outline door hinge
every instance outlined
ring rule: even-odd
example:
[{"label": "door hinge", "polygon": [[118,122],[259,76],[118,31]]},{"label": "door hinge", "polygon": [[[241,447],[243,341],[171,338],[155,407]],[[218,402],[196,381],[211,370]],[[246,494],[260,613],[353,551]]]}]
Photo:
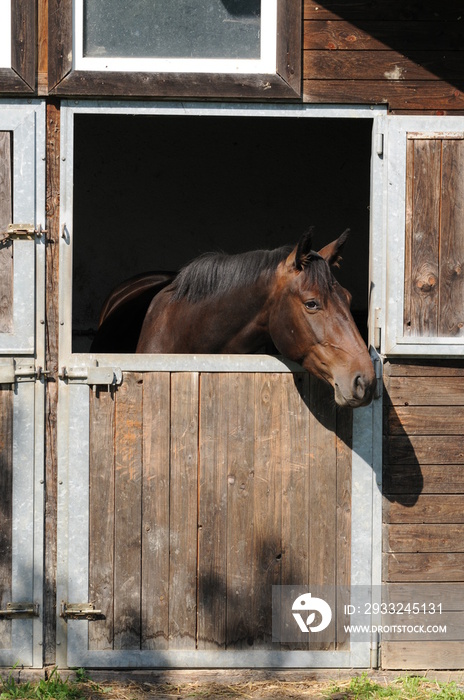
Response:
[{"label": "door hinge", "polygon": [[12,223],[8,225],[7,231],[0,233],[0,241],[17,239],[24,240],[34,240],[36,237],[41,238],[42,234],[48,232],[40,225],[37,227],[32,224],[19,223],[19,224]]},{"label": "door hinge", "polygon": [[0,619],[12,619],[36,617],[39,615],[39,605],[34,603],[14,602],[8,602],[6,608],[0,610]]},{"label": "door hinge", "polygon": [[66,620],[70,619],[93,620],[104,619],[104,616],[101,611],[96,609],[94,603],[69,603],[62,601],[61,606],[60,616]]},{"label": "door hinge", "polygon": [[122,384],[123,378],[122,370],[119,368],[95,366],[97,367],[63,367],[59,376],[63,380],[70,384],[85,384],[93,386],[101,385],[114,386]]}]

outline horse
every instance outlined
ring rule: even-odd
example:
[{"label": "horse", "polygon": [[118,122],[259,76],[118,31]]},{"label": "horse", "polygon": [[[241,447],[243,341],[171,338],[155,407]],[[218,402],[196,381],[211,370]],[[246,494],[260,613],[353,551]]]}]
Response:
[{"label": "horse", "polygon": [[164,280],[153,297],[145,314],[136,348],[137,353],[256,353],[272,344],[282,356],[299,363],[304,369],[333,386],[335,402],[340,406],[355,407],[366,405],[372,400],[376,382],[373,366],[366,346],[350,312],[351,295],[335,279],[331,269],[339,264],[349,230],[317,252],[312,249],[312,229],[302,236],[295,247],[286,246],[270,251],[257,250],[239,254],[208,253],[199,257],[186,266],[170,281]]}]

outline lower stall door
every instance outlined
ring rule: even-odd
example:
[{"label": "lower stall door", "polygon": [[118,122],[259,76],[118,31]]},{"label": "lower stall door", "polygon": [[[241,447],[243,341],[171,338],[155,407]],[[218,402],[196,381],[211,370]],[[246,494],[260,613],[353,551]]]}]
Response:
[{"label": "lower stall door", "polygon": [[354,643],[334,613],[323,641],[310,634],[281,640],[273,628],[273,600],[290,587],[322,590],[332,611],[350,601],[344,597],[351,583],[371,585],[372,577],[372,492],[375,479],[372,457],[373,406],[353,411],[335,407],[331,390],[305,373],[125,372],[119,387],[62,386],[62,410],[69,429],[61,428],[59,516],[59,597],[62,615],[58,620],[60,665],[96,667],[152,667],[349,666],[370,665],[369,644]]}]

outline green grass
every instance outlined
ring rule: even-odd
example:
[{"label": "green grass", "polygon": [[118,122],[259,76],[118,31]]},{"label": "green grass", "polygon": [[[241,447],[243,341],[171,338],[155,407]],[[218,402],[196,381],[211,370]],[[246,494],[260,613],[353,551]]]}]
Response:
[{"label": "green grass", "polygon": [[366,673],[351,679],[348,684],[332,686],[326,696],[328,700],[378,700],[386,698],[393,700],[464,700],[464,691],[453,682],[442,684],[423,677],[411,676],[399,678],[386,685],[381,685],[371,680]]},{"label": "green grass", "polygon": [[46,679],[42,679],[33,682],[16,680],[13,671],[5,678],[1,679],[0,688],[0,700],[13,700],[17,699],[32,700],[82,700],[85,696],[79,686],[82,678],[79,681],[76,673],[76,680],[72,681],[68,679],[63,680],[55,668]]}]

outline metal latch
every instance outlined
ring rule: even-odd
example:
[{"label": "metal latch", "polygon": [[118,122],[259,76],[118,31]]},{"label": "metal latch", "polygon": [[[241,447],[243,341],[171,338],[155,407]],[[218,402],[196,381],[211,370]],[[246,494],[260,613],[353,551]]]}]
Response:
[{"label": "metal latch", "polygon": [[96,609],[94,603],[68,603],[63,601],[61,605],[60,617],[67,619],[96,620],[105,618],[104,617],[101,611]]},{"label": "metal latch", "polygon": [[95,366],[97,367],[72,367],[68,368],[64,367],[59,375],[62,380],[66,380],[68,383],[75,384],[99,385],[114,386],[122,384],[123,377],[121,368],[105,367]]},{"label": "metal latch", "polygon": [[34,361],[20,360],[15,360],[12,358],[7,359],[7,360],[0,362],[0,384],[13,384],[16,382],[36,381],[43,373],[41,369],[40,370],[36,369]]},{"label": "metal latch", "polygon": [[10,602],[6,604],[6,609],[0,610],[0,618],[5,619],[37,617],[39,614],[39,604],[18,602]]},{"label": "metal latch", "polygon": [[8,225],[7,231],[0,233],[0,241],[13,239],[32,240],[36,237],[40,237],[46,232],[40,225],[36,228],[34,224],[27,224],[21,223],[17,224],[13,223]]}]

